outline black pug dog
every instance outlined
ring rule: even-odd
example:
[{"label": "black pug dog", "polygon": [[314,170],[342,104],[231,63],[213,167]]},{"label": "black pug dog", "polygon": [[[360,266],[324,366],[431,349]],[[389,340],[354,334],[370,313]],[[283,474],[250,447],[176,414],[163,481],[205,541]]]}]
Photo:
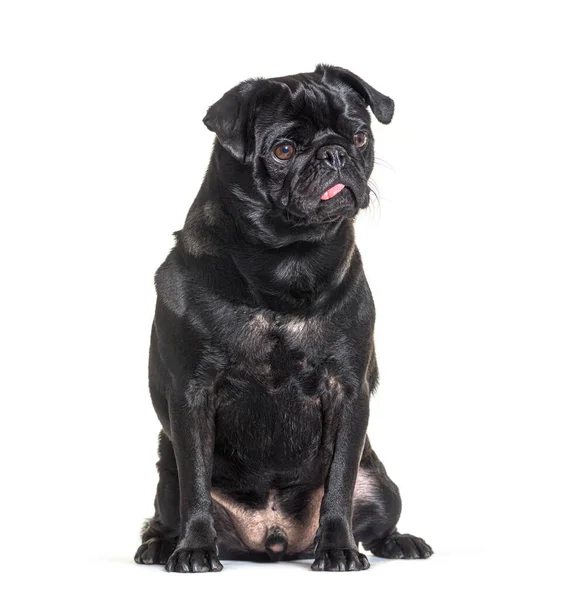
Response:
[{"label": "black pug dog", "polygon": [[428,558],[433,551],[422,539],[396,531],[401,509],[400,495],[368,441],[369,400],[377,385],[378,373],[373,340],[374,304],[354,239],[353,218],[369,204],[368,180],[373,168],[373,138],[367,106],[381,123],[390,123],[395,103],[348,70],[319,64],[315,72],[279,78],[244,81],[209,108],[203,123],[217,135],[208,170],[172,251],[156,273],[157,303],[151,338],[149,379],[152,401],[161,424],[155,516],[146,523],[135,559],[140,564],[164,564],[170,572],[211,572],[223,569],[218,558],[269,561],[314,558],[312,570],[357,572],[370,566],[357,544],[384,558]]}]

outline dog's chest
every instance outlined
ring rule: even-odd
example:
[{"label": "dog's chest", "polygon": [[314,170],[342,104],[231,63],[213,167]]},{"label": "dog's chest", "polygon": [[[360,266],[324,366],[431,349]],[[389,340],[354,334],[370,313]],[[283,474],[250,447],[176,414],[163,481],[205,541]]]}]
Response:
[{"label": "dog's chest", "polygon": [[325,388],[327,373],[325,364],[321,322],[315,319],[303,319],[281,316],[269,311],[251,313],[233,333],[230,344],[228,365],[222,374],[218,387],[217,436],[218,446],[252,463],[284,467],[305,460],[315,459],[319,451],[322,429],[322,398]]},{"label": "dog's chest", "polygon": [[227,341],[228,365],[224,374],[227,378],[242,378],[261,386],[267,391],[280,393],[288,385],[298,385],[307,396],[313,396],[315,382],[314,378],[321,369],[316,366],[323,364],[326,353],[322,318],[304,318],[279,314],[272,311],[265,310],[250,312],[237,322]]}]

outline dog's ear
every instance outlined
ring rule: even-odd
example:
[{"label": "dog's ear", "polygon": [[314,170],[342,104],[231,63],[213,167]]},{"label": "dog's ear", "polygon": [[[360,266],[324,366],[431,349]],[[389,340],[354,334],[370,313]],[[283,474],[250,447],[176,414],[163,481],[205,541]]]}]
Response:
[{"label": "dog's ear", "polygon": [[394,112],[394,103],[392,99],[384,95],[371,86],[362,79],[348,70],[338,67],[322,64],[318,64],[314,72],[323,74],[324,78],[328,76],[338,79],[348,85],[364,98],[366,102],[379,122],[386,124],[390,123]]},{"label": "dog's ear", "polygon": [[226,93],[215,103],[209,108],[203,121],[207,128],[216,134],[219,142],[231,155],[241,162],[249,162],[253,154],[254,136],[253,113],[262,79],[244,81]]}]

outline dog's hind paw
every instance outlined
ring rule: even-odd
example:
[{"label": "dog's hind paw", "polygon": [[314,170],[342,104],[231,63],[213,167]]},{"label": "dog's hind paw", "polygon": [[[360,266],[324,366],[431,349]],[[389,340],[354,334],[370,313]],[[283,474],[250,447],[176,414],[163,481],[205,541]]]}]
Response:
[{"label": "dog's hind paw", "polygon": [[421,538],[408,534],[402,534],[396,533],[383,539],[374,541],[368,545],[368,549],[375,555],[380,557],[392,559],[425,559],[430,557],[433,553],[432,548]]},{"label": "dog's hind paw", "polygon": [[223,566],[218,559],[217,554],[214,550],[198,549],[187,549],[184,548],[175,550],[166,563],[165,567],[166,571],[182,573],[191,572],[195,573],[208,572],[217,572],[222,570]]},{"label": "dog's hind paw", "polygon": [[139,564],[165,564],[171,555],[175,548],[177,543],[177,538],[152,537],[142,544],[138,549],[134,557],[135,562]]}]

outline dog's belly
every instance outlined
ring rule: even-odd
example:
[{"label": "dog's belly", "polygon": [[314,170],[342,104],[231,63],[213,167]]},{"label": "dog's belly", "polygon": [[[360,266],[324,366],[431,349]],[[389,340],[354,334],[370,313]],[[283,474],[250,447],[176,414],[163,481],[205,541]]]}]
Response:
[{"label": "dog's belly", "polygon": [[279,386],[260,381],[252,374],[239,372],[234,376],[227,376],[221,385],[216,416],[216,435],[215,450],[227,461],[231,459],[248,469],[265,472],[287,472],[317,460],[322,443],[322,399],[312,390],[307,390],[295,380]]},{"label": "dog's belly", "polygon": [[236,501],[223,491],[212,487],[211,492],[213,500],[225,513],[221,521],[222,525],[217,527],[219,543],[231,549],[243,549],[263,553],[270,551],[276,554],[292,555],[304,552],[312,546],[319,524],[320,507],[323,494],[323,488],[316,489],[304,499],[302,510],[291,516],[281,504],[279,492],[274,489],[270,490],[266,504],[259,508],[252,508]]},{"label": "dog's belly", "polygon": [[329,373],[319,349],[323,345],[316,334],[317,324],[275,315],[267,310],[251,315],[241,335],[234,335],[227,368],[222,371],[216,385],[215,446],[212,495],[219,545],[233,553],[258,552],[271,557],[301,555],[312,547],[317,529],[328,455],[324,446],[323,424]]}]

